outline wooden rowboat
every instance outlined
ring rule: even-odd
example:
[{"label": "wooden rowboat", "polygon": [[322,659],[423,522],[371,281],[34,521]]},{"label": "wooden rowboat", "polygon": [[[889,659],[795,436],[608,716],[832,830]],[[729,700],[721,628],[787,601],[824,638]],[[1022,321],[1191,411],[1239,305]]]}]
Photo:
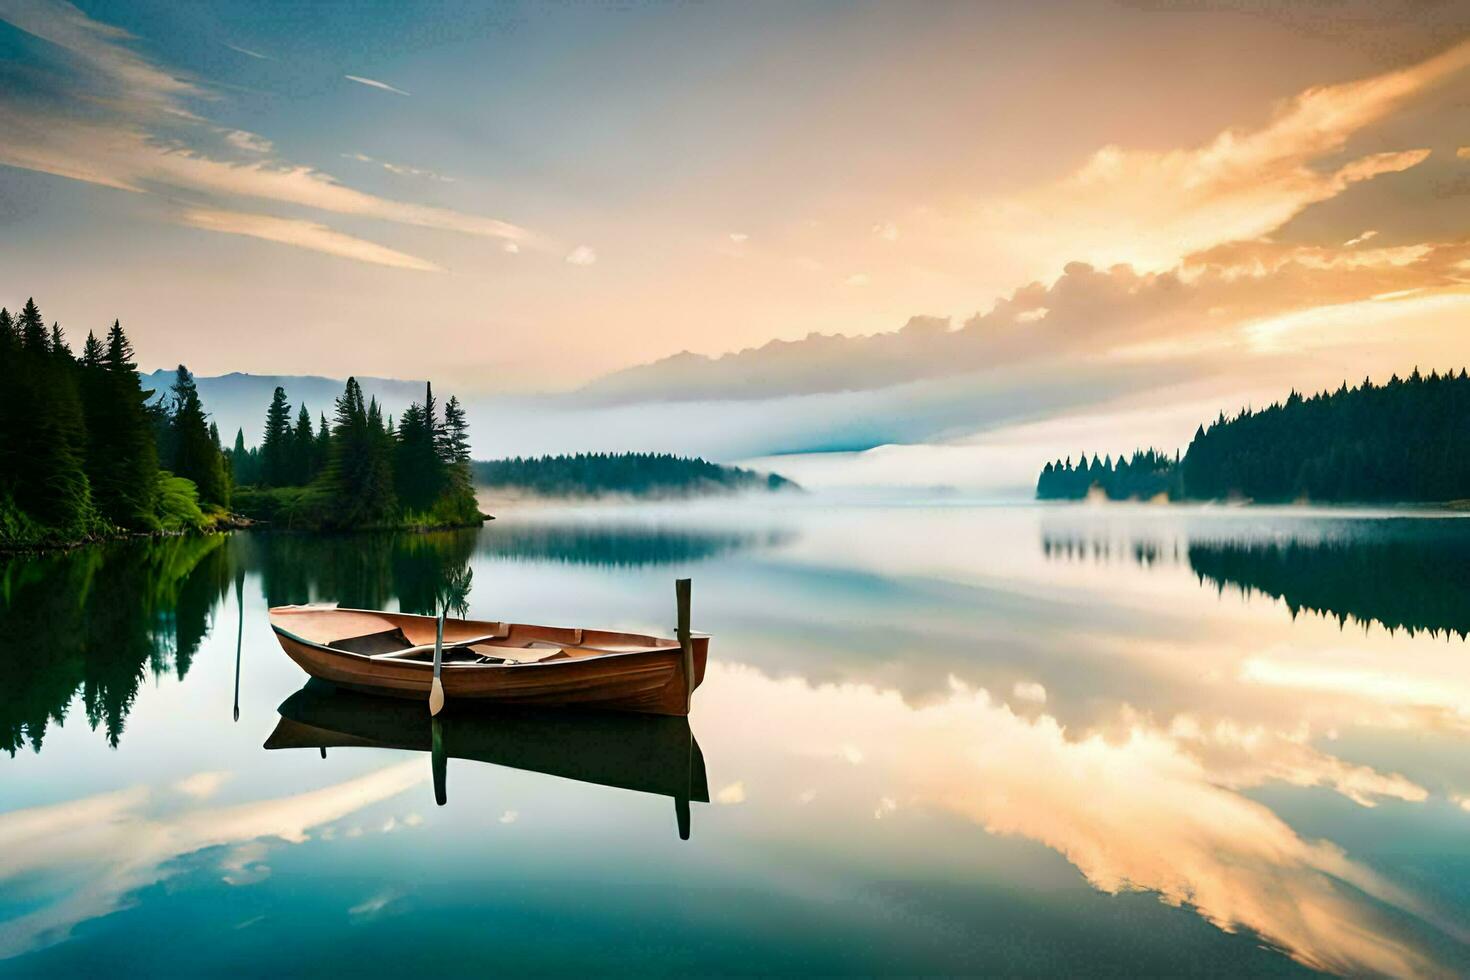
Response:
[{"label": "wooden rowboat", "polygon": [[[688,715],[693,690],[703,680],[710,637],[685,631],[680,640],[625,632],[445,618],[441,678],[445,697],[451,702],[462,699],[531,706],[581,705],[666,715]],[[284,651],[309,675],[351,690],[410,699],[428,700],[433,676],[436,617],[306,604],[270,608],[270,623]]]},{"label": "wooden rowboat", "polygon": [[419,705],[404,701],[388,701],[348,691],[312,679],[280,705],[278,725],[265,744],[265,749],[332,749],[358,747],[432,753],[436,800],[442,805],[447,802],[446,759],[468,760],[673,799],[681,839],[690,837],[690,802],[710,802],[704,759],[686,717],[664,717],[588,709],[495,708],[487,710],[450,702],[441,716],[429,719]]}]

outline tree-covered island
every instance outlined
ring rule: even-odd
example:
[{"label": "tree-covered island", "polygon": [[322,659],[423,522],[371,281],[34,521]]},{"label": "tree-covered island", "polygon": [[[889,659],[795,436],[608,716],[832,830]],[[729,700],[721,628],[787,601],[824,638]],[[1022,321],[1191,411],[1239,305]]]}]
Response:
[{"label": "tree-covered island", "polygon": [[750,492],[800,490],[798,485],[785,477],[673,454],[628,452],[624,453],[585,453],[474,462],[473,469],[476,484],[492,490],[506,490],[535,496],[567,498],[621,496],[648,499],[669,499]]},{"label": "tree-covered island", "polygon": [[1383,386],[1368,381],[1307,397],[1293,391],[1286,400],[1260,410],[1244,409],[1234,417],[1221,416],[1207,427],[1200,426],[1182,458],[1151,450],[1116,459],[1083,455],[1046,464],[1037,482],[1037,499],[1082,499],[1094,493],[1110,499],[1245,500],[1267,503],[1296,502],[1437,503],[1470,499],[1470,376],[1466,372],[1422,375],[1417,369],[1405,380],[1395,375]]}]

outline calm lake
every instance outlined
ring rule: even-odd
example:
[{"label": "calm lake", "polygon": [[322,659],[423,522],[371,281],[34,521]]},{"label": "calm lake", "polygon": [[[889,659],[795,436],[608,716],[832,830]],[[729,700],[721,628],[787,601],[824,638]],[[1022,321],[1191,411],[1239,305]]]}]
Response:
[{"label": "calm lake", "polygon": [[[0,975],[211,974],[719,973],[1470,974],[1470,520],[1348,511],[989,505],[959,501],[831,503],[812,498],[770,506],[720,504],[516,511],[476,532],[326,537],[251,534],[112,545],[0,564]],[[310,687],[270,633],[268,605],[312,601],[427,612],[444,572],[469,565],[471,618],[670,632],[675,577],[692,576],[694,627],[713,633],[710,668],[689,720],[447,712],[445,806],[436,805],[428,711]],[[680,801],[688,798],[688,840],[680,839]]]}]

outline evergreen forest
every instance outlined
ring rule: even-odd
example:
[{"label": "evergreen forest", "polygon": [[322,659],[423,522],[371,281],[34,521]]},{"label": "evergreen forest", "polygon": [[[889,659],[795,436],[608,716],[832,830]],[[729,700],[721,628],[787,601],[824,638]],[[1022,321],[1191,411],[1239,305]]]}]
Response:
[{"label": "evergreen forest", "polygon": [[1383,386],[1369,380],[1306,397],[1294,391],[1284,400],[1258,410],[1246,408],[1231,418],[1222,414],[1208,426],[1200,426],[1182,459],[1150,451],[1115,460],[1083,454],[1075,465],[1070,458],[1046,464],[1037,482],[1037,499],[1081,499],[1094,492],[1110,499],[1149,499],[1165,493],[1170,499],[1201,500],[1237,499],[1271,503],[1291,502],[1426,503],[1470,500],[1470,376],[1464,371],[1423,375],[1416,369],[1407,379],[1395,375]]}]

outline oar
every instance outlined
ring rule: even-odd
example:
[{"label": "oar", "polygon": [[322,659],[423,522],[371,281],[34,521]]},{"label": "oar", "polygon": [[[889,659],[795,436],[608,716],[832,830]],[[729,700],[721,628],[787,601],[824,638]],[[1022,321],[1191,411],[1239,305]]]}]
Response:
[{"label": "oar", "polygon": [[442,605],[438,611],[436,622],[436,633],[433,663],[433,676],[429,701],[429,708],[431,716],[437,716],[443,708],[445,699],[441,676],[445,611]]}]

